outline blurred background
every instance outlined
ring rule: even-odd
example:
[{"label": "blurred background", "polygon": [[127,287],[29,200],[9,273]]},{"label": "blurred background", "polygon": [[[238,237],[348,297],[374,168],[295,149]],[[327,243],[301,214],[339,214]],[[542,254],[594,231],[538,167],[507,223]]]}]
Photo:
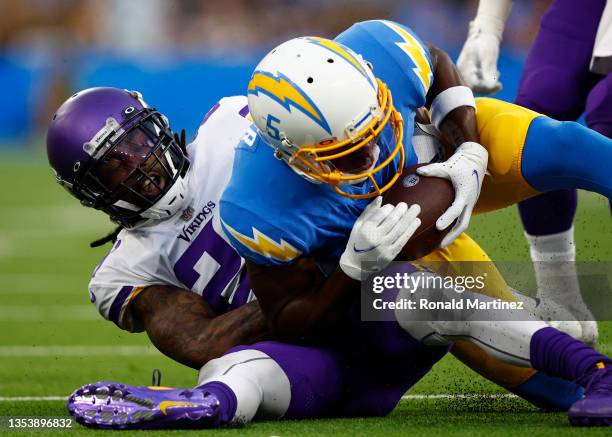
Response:
[{"label": "blurred background", "polygon": [[[477,2],[473,0],[257,0],[0,0],[0,148],[42,147],[40,139],[53,112],[74,90],[92,86],[114,86],[141,90],[149,103],[168,115],[174,127],[194,132],[203,114],[222,96],[243,94],[252,69],[260,57],[280,42],[295,36],[310,35],[332,37],[357,21],[375,18],[390,18],[409,25],[425,40],[430,41],[456,56],[467,34],[468,21],[475,15]],[[505,35],[500,65],[505,88],[499,97],[512,98],[521,69],[522,61],[537,30],[540,16],[551,0],[517,0],[513,8]]]},{"label": "blurred background", "polygon": [[[99,212],[82,207],[56,184],[46,161],[44,137],[47,123],[60,103],[77,89],[93,86],[114,86],[142,91],[149,104],[167,114],[174,129],[186,128],[191,135],[208,109],[223,95],[244,94],[251,71],[261,56],[283,40],[300,35],[334,36],[358,20],[389,17],[411,26],[423,39],[433,42],[456,56],[467,34],[468,22],[476,13],[476,0],[121,0],[0,0],[0,416],[40,413],[46,401],[57,415],[66,414],[62,399],[76,387],[99,379],[148,384],[152,367],[164,370],[164,385],[191,385],[196,374],[164,357],[151,346],[145,334],[128,334],[100,317],[88,299],[87,284],[93,270],[110,246],[90,250],[87,243],[108,233],[114,226]],[[516,0],[507,25],[499,64],[505,89],[497,97],[513,100],[524,59],[549,0]],[[528,261],[528,250],[514,207],[473,219],[470,235],[480,242],[494,259]],[[612,260],[612,235],[607,201],[599,196],[583,194],[576,223],[579,260]],[[448,359],[412,391],[418,393],[457,393],[500,390]],[[612,353],[606,329],[600,345],[605,352]],[[37,402],[19,404],[16,398]]]}]

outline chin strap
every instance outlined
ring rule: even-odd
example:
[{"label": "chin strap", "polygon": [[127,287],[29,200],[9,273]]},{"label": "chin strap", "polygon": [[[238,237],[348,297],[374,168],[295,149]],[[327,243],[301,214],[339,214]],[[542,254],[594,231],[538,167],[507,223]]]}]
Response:
[{"label": "chin strap", "polygon": [[114,243],[117,239],[118,235],[124,228],[123,226],[117,226],[112,232],[105,236],[99,239],[95,240],[90,243],[90,247],[93,248],[99,247],[105,245],[105,244],[110,242]]},{"label": "chin strap", "polygon": [[176,142],[185,155],[186,156],[187,155],[186,144],[186,133],[185,129],[181,129],[180,134],[175,132],[173,135]]}]

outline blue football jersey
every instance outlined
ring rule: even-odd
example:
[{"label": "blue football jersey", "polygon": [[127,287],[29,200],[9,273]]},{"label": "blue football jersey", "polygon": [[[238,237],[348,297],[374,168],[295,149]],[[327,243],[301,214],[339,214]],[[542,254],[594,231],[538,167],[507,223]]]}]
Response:
[{"label": "blue football jersey", "polygon": [[[266,265],[279,265],[291,263],[302,255],[312,256],[322,264],[336,263],[344,249],[354,223],[371,199],[354,199],[338,195],[330,185],[312,183],[297,175],[286,163],[275,158],[272,149],[257,134],[254,124],[250,133],[244,136],[236,148],[232,177],[220,201],[220,212],[223,229],[240,255],[256,263]],[[415,110],[424,105],[426,94],[432,80],[431,58],[423,43],[406,27],[390,21],[376,20],[355,24],[335,39],[350,48],[372,65],[375,76],[385,82],[391,91],[396,109],[401,112],[404,122],[404,145],[407,167],[416,164],[417,158],[411,145]],[[381,152],[379,163],[387,158],[395,142],[391,126],[387,126],[382,132],[378,142]],[[396,163],[375,174],[376,181],[381,187],[395,174],[399,158]],[[360,184],[341,187],[345,191],[355,194],[372,192],[372,182],[368,180]]]}]

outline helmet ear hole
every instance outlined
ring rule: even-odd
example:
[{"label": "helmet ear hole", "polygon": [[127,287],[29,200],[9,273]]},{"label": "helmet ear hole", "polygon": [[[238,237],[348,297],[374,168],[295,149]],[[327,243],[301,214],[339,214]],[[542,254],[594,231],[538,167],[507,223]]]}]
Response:
[{"label": "helmet ear hole", "polygon": [[308,83],[310,84],[314,82],[314,79],[312,77],[308,77],[307,80]]}]

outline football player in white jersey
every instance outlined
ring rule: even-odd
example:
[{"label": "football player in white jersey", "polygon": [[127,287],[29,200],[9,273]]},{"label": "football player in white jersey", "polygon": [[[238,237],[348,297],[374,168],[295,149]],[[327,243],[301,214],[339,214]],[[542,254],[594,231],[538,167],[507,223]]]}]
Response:
[{"label": "football player in white jersey", "polygon": [[[249,122],[243,117],[244,97],[223,99],[210,112],[195,141],[185,148],[184,141],[176,141],[163,116],[145,105],[139,94],[112,88],[93,88],[73,95],[55,114],[48,133],[48,156],[58,181],[83,204],[105,211],[124,230],[108,237],[115,240],[113,247],[93,273],[89,287],[90,299],[105,318],[130,331],[146,331],[159,349],[182,363],[199,368],[203,362],[219,355],[227,349],[209,351],[185,334],[167,337],[167,326],[176,323],[205,337],[213,334],[226,336],[229,346],[257,340],[265,332],[257,304],[243,305],[254,299],[243,279],[243,264],[221,235],[216,211],[219,197],[230,174],[233,155],[232,143],[238,139]],[[238,307],[239,311],[230,317],[220,317],[204,324],[189,326],[189,316],[221,314]],[[185,314],[176,307],[164,314],[162,303],[166,294],[182,296]],[[219,123],[229,123],[236,129],[230,130],[219,129]],[[191,289],[206,298],[205,302],[198,296],[179,289]],[[157,314],[157,320],[148,319],[151,314]],[[153,313],[152,304],[160,306]]]},{"label": "football player in white jersey", "polygon": [[[332,333],[320,347],[288,344],[269,340],[268,329],[246,279],[243,261],[227,242],[219,227],[218,200],[230,177],[235,144],[250,132],[246,97],[224,98],[207,113],[194,141],[186,147],[183,137],[173,135],[164,116],[146,105],[138,93],[112,88],[93,88],[76,93],[59,108],[50,124],[47,140],[48,157],[58,182],[86,206],[103,210],[121,229],[96,243],[114,240],[113,247],[94,272],[89,286],[90,298],[103,316],[125,330],[146,332],[159,350],[179,362],[200,370],[199,386],[193,389],[161,389],[102,382],[81,387],[69,398],[69,411],[83,424],[104,428],[139,428],[181,426],[198,422],[200,426],[243,423],[256,417],[295,418],[330,416],[367,416],[388,414],[406,391],[444,355],[448,348],[423,346],[394,323],[370,323],[356,331]],[[581,392],[569,393],[561,382],[536,373],[522,394],[533,401],[544,391],[553,397],[540,396],[540,405],[566,409]],[[398,347],[394,356],[382,356],[375,347],[381,337]],[[505,366],[490,378],[506,382],[511,371]],[[543,389],[557,383],[559,390]],[[371,348],[364,354],[364,343]]]}]

